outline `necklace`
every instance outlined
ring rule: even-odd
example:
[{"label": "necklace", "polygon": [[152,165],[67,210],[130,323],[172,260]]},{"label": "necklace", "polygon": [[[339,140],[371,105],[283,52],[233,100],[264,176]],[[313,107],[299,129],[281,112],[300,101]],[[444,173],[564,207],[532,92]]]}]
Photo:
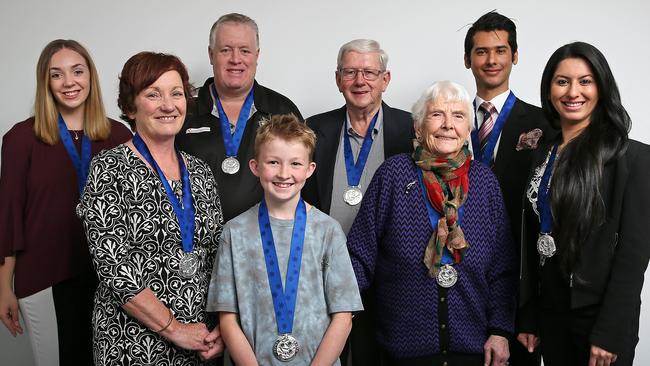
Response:
[{"label": "necklace", "polygon": [[72,131],[74,135],[74,139],[75,141],[79,140],[78,131],[74,130],[70,130]]}]

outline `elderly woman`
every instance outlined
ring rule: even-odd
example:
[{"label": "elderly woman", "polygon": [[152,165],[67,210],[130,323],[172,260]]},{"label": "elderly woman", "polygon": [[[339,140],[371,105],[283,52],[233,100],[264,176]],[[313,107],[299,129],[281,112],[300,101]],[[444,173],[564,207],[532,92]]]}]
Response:
[{"label": "elderly woman", "polygon": [[208,166],[198,159],[175,149],[174,140],[184,121],[189,90],[188,75],[184,65],[175,56],[144,52],[134,56],[127,61],[121,73],[118,102],[124,118],[136,132],[132,140],[100,155],[93,160],[79,212],[83,217],[91,253],[100,281],[95,299],[93,322],[94,332],[94,359],[96,365],[133,364],[174,365],[194,365],[219,353],[223,347],[217,327],[210,333],[205,308],[210,275],[222,226],[222,218],[216,183]]},{"label": "elderly woman", "polygon": [[507,338],[513,331],[515,278],[515,252],[497,179],[487,167],[471,159],[467,144],[473,112],[470,96],[464,88],[453,82],[441,81],[426,89],[412,109],[416,136],[413,156],[402,154],[385,161],[375,173],[348,237],[348,245],[359,287],[363,292],[373,284],[376,290],[377,316],[377,340],[384,348],[388,365],[506,365],[509,354]]},{"label": "elderly woman", "polygon": [[522,248],[522,293],[518,340],[531,350],[537,345],[537,335],[541,340],[541,350],[545,365],[632,365],[638,336],[642,284],[650,256],[648,241],[650,216],[650,195],[646,194],[650,183],[650,146],[628,139],[631,120],[621,103],[620,94],[611,70],[603,54],[590,44],[575,42],[561,47],[551,56],[543,72],[541,84],[541,102],[544,113],[554,126],[561,129],[561,136],[538,154],[525,199],[524,244]]},{"label": "elderly woman", "polygon": [[[88,51],[76,41],[58,39],[47,44],[41,52],[36,69],[36,95],[34,101],[34,116],[16,124],[3,138],[0,178],[0,318],[13,336],[23,332],[18,313],[19,308],[29,335],[36,365],[87,365],[92,363],[91,326],[92,301],[97,283],[89,256],[81,222],[74,212],[86,180],[91,157],[104,149],[109,149],[130,139],[132,135],[125,126],[106,117],[101,95],[98,73]],[[1,358],[0,363],[8,365],[12,362]]]}]

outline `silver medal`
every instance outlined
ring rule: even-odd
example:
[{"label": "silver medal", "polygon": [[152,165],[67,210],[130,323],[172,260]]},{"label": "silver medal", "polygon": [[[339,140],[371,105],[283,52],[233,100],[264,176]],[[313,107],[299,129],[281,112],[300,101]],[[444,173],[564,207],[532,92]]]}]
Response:
[{"label": "silver medal", "polygon": [[273,354],[278,360],[283,362],[287,362],[291,360],[296,356],[300,349],[299,343],[296,338],[289,334],[283,334],[278,337],[273,346]]},{"label": "silver medal", "polygon": [[455,285],[458,278],[458,274],[454,267],[450,265],[446,264],[441,267],[438,273],[437,277],[437,281],[440,286],[444,288],[449,288]]},{"label": "silver medal", "polygon": [[555,254],[556,250],[556,246],[554,240],[552,236],[548,234],[540,234],[537,241],[537,248],[539,255],[543,258],[550,258]]},{"label": "silver medal", "polygon": [[193,252],[184,253],[179,263],[179,273],[182,278],[189,279],[196,275],[198,271],[199,265],[199,258],[197,254]]},{"label": "silver medal", "polygon": [[361,191],[358,187],[349,187],[344,193],[344,202],[345,202],[349,205],[354,206],[360,203],[362,200],[363,195]]},{"label": "silver medal", "polygon": [[240,164],[238,160],[234,157],[226,157],[228,158],[224,159],[221,165],[222,171],[227,174],[234,174],[238,172],[240,168]]}]

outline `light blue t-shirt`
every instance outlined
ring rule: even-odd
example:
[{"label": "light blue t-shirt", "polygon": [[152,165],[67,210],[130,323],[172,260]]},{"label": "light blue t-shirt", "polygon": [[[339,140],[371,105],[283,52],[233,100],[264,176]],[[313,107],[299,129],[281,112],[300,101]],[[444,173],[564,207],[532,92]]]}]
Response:
[{"label": "light blue t-shirt", "polygon": [[[355,312],[363,310],[356,280],[347,249],[346,238],[338,222],[314,207],[308,211],[302,260],[292,335],[299,341],[300,351],[291,362],[281,362],[273,356],[272,347],[278,336],[273,303],[268,281],[258,222],[259,203],[227,223],[224,227],[210,285],[207,304],[207,311],[238,313],[240,325],[256,356],[260,365],[308,365],[314,357],[331,320],[331,314],[339,312]],[[270,217],[270,221],[282,279],[284,285],[294,220],[281,220]]]}]

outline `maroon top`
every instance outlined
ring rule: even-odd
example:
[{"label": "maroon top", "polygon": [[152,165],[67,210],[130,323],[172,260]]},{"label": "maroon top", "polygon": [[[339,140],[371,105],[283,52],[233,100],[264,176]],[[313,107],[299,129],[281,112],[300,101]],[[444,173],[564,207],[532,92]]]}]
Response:
[{"label": "maroon top", "polygon": [[[75,211],[79,198],[77,174],[63,144],[60,140],[54,145],[49,145],[37,139],[34,132],[34,117],[17,124],[3,136],[0,178],[0,264],[4,264],[4,257],[16,256],[14,287],[17,298],[23,298],[91,269],[91,262],[81,222],[77,217]],[[92,141],[92,156],[127,141],[133,136],[122,123],[111,120],[111,136],[105,141]],[[81,139],[73,140],[79,152],[81,148]]]}]

